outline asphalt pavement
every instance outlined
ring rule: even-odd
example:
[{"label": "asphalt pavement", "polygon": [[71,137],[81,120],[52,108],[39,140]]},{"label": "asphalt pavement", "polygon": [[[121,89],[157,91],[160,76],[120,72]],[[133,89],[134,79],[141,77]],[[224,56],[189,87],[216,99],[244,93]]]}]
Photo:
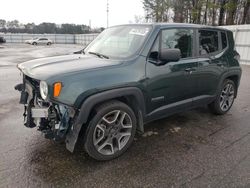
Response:
[{"label": "asphalt pavement", "polygon": [[97,162],[88,157],[80,145],[73,154],[66,150],[64,143],[56,143],[46,139],[35,128],[29,129],[23,126],[23,106],[18,104],[19,93],[12,88],[22,80],[20,74],[16,67],[16,63],[31,59],[54,55],[67,54],[79,50],[82,46],[68,45],[36,46],[22,45],[4,45],[0,50],[0,152],[0,187],[99,187],[103,188],[132,187],[244,187],[250,187],[250,83],[250,66],[242,65],[243,73],[238,95],[231,110],[225,116],[216,116],[211,114],[207,108],[201,108],[191,111],[181,113],[146,125],[146,132],[141,136],[137,136],[131,148],[119,158],[108,162]]}]

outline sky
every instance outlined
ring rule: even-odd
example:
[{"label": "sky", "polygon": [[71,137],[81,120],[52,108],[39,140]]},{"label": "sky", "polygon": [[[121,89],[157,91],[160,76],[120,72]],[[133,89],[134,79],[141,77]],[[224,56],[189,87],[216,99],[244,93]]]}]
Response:
[{"label": "sky", "polygon": [[[51,22],[59,24],[66,23],[82,24],[89,25],[91,19],[91,27],[106,27],[107,23],[107,0],[1,0],[0,19],[4,19],[8,21],[16,19],[24,24],[33,22],[37,24],[44,22]],[[144,14],[142,0],[109,0],[109,26],[129,23],[130,21],[134,22],[134,16],[136,15],[143,16]]]}]

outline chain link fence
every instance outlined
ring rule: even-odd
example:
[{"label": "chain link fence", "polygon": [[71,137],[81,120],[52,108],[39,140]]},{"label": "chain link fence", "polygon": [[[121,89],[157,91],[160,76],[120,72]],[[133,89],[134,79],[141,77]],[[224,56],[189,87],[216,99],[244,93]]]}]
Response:
[{"label": "chain link fence", "polygon": [[25,43],[25,41],[30,39],[35,38],[42,37],[47,38],[53,41],[54,43],[59,44],[81,44],[85,46],[86,45],[90,43],[98,34],[99,33],[94,33],[96,34],[0,34],[0,36],[4,37],[5,38],[7,43]]},{"label": "chain link fence", "polygon": [[[54,43],[59,44],[80,44],[84,46],[85,46],[98,36],[98,32],[94,34],[0,34],[0,36],[3,36],[6,40],[7,43],[24,43],[26,39],[27,40],[38,37],[43,37],[51,39]],[[234,25],[232,26],[223,26],[223,27],[232,31],[233,31],[235,40],[235,45],[237,50],[241,56],[241,63],[244,64],[250,64],[250,25]]]}]

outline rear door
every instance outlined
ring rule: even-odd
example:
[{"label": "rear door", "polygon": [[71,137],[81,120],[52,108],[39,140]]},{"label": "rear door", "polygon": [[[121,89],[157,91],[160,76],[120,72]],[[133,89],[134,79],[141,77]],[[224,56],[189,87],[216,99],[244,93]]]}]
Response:
[{"label": "rear door", "polygon": [[[192,103],[192,97],[196,96],[196,92],[195,89],[197,85],[197,80],[194,73],[197,68],[197,60],[194,56],[194,30],[190,28],[178,28],[174,29],[163,29],[159,34],[152,48],[149,56],[147,60],[146,68],[147,84],[147,93],[149,93],[148,102],[147,101],[149,111],[156,111],[160,109],[169,109],[177,107],[183,110],[183,108],[188,108],[188,105]],[[179,48],[181,52],[181,59],[177,62],[169,62],[166,64],[161,66],[157,66],[155,62],[160,61],[158,57],[160,52],[162,48]]]},{"label": "rear door", "polygon": [[194,104],[200,100],[205,100],[202,102],[207,102],[215,96],[218,86],[220,80],[220,76],[226,71],[225,67],[227,67],[227,57],[224,55],[226,50],[228,49],[228,43],[226,33],[222,31],[206,29],[198,29],[197,32],[197,36],[198,56],[198,67],[196,72],[198,79],[197,91],[200,97],[194,100]]}]

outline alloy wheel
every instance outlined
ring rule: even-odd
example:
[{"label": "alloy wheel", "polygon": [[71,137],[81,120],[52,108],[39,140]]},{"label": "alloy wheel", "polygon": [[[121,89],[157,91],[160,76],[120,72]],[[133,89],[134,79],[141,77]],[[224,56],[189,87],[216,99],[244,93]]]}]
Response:
[{"label": "alloy wheel", "polygon": [[229,110],[233,103],[234,99],[235,91],[234,87],[231,83],[227,83],[224,87],[221,93],[220,98],[220,107],[222,111],[225,111]]},{"label": "alloy wheel", "polygon": [[93,141],[95,149],[100,153],[104,155],[112,155],[121,150],[125,147],[129,140],[131,136],[132,128],[132,121],[130,115],[124,111],[120,110],[114,110],[104,115],[100,120],[96,126],[94,132],[93,137]]}]

